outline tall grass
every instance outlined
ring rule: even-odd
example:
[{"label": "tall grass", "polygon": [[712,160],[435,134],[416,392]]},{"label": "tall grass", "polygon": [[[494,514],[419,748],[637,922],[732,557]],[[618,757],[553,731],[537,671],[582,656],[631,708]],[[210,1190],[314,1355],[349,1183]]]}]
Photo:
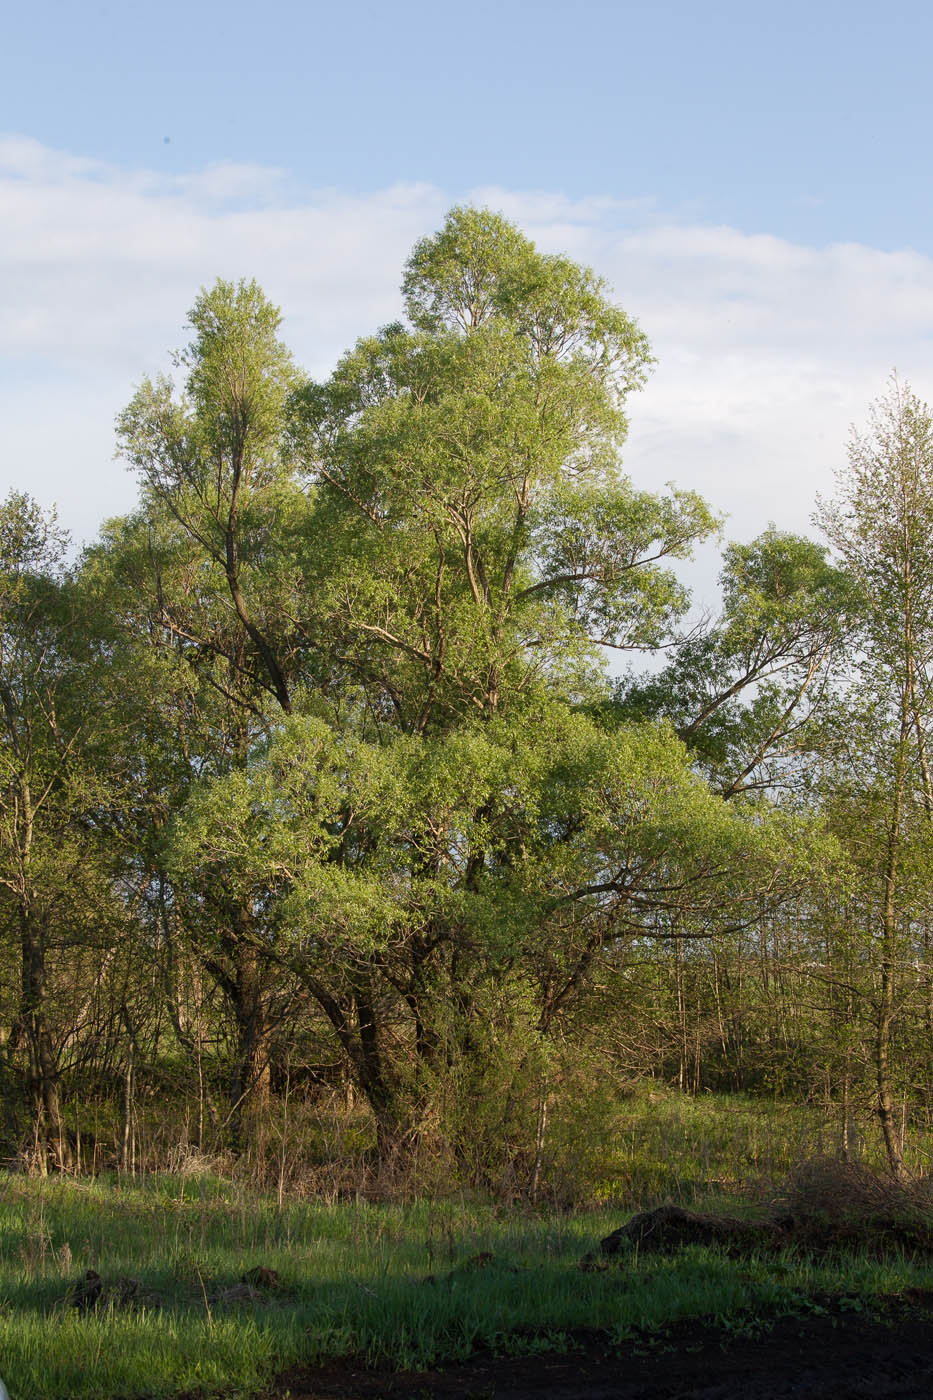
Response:
[{"label": "tall grass", "polygon": [[[796,1164],[810,1157],[838,1154],[843,1146],[843,1117],[817,1105],[722,1094],[691,1097],[657,1084],[641,1085],[616,1103],[587,1140],[582,1124],[577,1124],[576,1138],[558,1121],[546,1173],[559,1200],[635,1208],[668,1200],[688,1206],[713,1194],[762,1194],[774,1189]],[[885,1164],[878,1133],[859,1134],[850,1121],[848,1137],[850,1155],[880,1169]],[[906,1155],[912,1168],[921,1169],[929,1163],[928,1141],[919,1135]]]}]

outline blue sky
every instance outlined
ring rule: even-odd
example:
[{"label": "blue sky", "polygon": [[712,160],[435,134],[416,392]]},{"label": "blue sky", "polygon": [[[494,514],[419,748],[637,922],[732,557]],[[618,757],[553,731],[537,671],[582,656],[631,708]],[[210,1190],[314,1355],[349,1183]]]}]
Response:
[{"label": "blue sky", "polygon": [[399,181],[426,181],[455,192],[486,185],[628,199],[649,197],[693,217],[810,243],[853,239],[883,248],[932,248],[933,185],[926,176],[930,134],[929,61],[933,8],[910,2],[892,9],[858,0],[783,0],[780,5],[719,0],[615,0],[479,0],[462,5],[414,0],[346,5],[283,0],[141,4],[39,0],[38,7],[7,6],[0,85],[6,127],[49,145],[121,165],[140,164],[177,175],[219,160],[280,165],[305,185],[366,191]]},{"label": "blue sky", "polygon": [[285,310],[285,336],[306,368],[323,375],[352,339],[397,314],[400,269],[413,240],[437,227],[450,203],[471,199],[504,210],[545,247],[564,250],[599,269],[651,337],[660,362],[648,388],[633,404],[627,464],[639,485],[672,480],[701,489],[746,538],[768,523],[808,529],[814,489],[831,490],[850,421],[861,421],[894,365],[923,397],[933,396],[933,188],[928,169],[933,107],[928,72],[933,10],[912,2],[886,12],[861,0],[800,3],[525,3],[291,3],[46,3],[6,8],[0,67],[0,490],[25,485],[85,539],[105,516],[131,507],[134,485],[113,457],[112,420],[142,375],[163,367],[200,285],[220,276],[256,276]]}]

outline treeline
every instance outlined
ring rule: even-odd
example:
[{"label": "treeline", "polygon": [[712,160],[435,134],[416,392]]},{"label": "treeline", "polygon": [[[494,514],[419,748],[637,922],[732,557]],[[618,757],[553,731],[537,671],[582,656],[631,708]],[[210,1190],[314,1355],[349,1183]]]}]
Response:
[{"label": "treeline", "polygon": [[[892,1170],[904,1172],[904,1136],[929,1122],[933,1005],[928,909],[933,799],[928,742],[933,615],[933,429],[926,407],[894,381],[819,520],[829,545],[774,530],[723,551],[722,615],[687,629],[689,598],[674,569],[721,522],[691,490],[637,491],[620,469],[626,401],[651,368],[647,340],[589,269],[539,252],[516,228],[489,212],[458,208],[412,252],[402,281],[407,319],[358,342],[323,385],[302,376],[279,338],[279,315],[254,283],[217,283],[190,311],[191,342],[175,358],[180,380],[143,381],[118,423],[119,450],[139,475],[140,504],[73,562],[53,517],[16,492],[0,508],[0,1059],[5,1150],[46,1171],[101,1160],[133,1165],[142,1121],[166,1125],[158,1144],[264,1157],[300,1105],[330,1103],[341,1151],[397,1165],[427,1156],[464,1181],[538,1191],[555,1117],[578,1123],[640,1073],[681,1086],[812,1097],[842,1107],[845,1125],[876,1113]],[[629,656],[625,681],[613,681],[606,656]],[[659,671],[637,663],[663,647],[669,659]]]}]

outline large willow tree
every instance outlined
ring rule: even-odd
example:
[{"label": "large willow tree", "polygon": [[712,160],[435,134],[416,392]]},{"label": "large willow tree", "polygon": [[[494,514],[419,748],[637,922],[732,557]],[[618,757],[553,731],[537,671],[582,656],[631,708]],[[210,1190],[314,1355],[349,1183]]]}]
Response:
[{"label": "large willow tree", "polygon": [[123,448],[144,479],[142,512],[110,534],[116,574],[143,603],[131,624],[190,672],[191,686],[170,691],[164,714],[182,724],[187,748],[154,859],[171,896],[164,901],[228,999],[237,1027],[233,1103],[244,1102],[267,1068],[277,1008],[298,993],[316,1013],[372,1110],[381,1146],[396,1150],[441,1079],[482,1083],[495,1018],[522,1036],[549,1034],[603,956],[644,936],[714,932],[769,895],[778,868],[767,823],[745,821],[708,792],[669,727],[652,723],[605,726],[591,717],[608,694],[605,651],[651,649],[670,639],[689,601],[670,566],[717,525],[695,493],[636,491],[621,469],[626,397],[642,383],[651,360],[644,336],[589,269],[541,252],[511,224],[487,211],[455,209],[438,234],[417,244],[403,276],[407,319],[357,343],[325,384],[301,383],[278,337],[278,315],[253,284],[219,284],[195,303],[183,386],[144,383],[120,422]]}]

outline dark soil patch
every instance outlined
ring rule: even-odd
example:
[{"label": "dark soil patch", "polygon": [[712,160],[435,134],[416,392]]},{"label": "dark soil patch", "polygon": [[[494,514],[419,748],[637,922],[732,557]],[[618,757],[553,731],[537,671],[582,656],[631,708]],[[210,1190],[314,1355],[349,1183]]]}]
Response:
[{"label": "dark soil patch", "polygon": [[933,1295],[906,1298],[890,1304],[884,1316],[870,1318],[829,1305],[821,1315],[779,1319],[769,1327],[744,1335],[700,1321],[678,1324],[659,1334],[611,1347],[604,1333],[577,1333],[568,1352],[514,1358],[480,1354],[465,1363],[421,1373],[401,1373],[369,1369],[353,1360],[291,1370],[267,1396],[304,1400],[792,1400],[925,1400],[933,1395]]}]

